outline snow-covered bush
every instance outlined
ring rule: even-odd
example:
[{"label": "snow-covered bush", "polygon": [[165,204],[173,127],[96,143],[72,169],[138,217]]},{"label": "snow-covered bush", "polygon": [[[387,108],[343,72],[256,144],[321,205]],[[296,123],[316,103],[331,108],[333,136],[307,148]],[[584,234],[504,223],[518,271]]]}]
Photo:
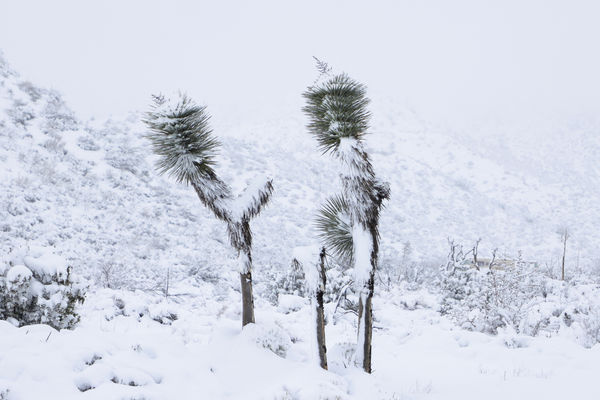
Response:
[{"label": "snow-covered bush", "polygon": [[251,324],[246,326],[242,332],[242,337],[249,342],[266,349],[281,357],[285,358],[286,355],[292,344],[291,336],[286,331],[276,324]]},{"label": "snow-covered bush", "polygon": [[117,290],[105,288],[96,292],[96,294],[101,293],[107,302],[102,309],[105,311],[104,318],[108,321],[120,316],[131,317],[141,320],[144,318],[148,318],[157,322],[163,325],[170,325],[175,321],[179,319],[179,315],[176,305],[163,296],[159,296],[151,292],[147,292],[139,290],[132,291],[122,290]]},{"label": "snow-covered bush", "polygon": [[[351,288],[352,277],[348,266],[338,262],[332,257],[328,257],[325,262],[327,281],[327,285],[324,297],[326,303],[336,302],[341,296],[346,299],[345,293],[351,294],[355,292]],[[301,263],[295,256],[290,263],[290,267],[273,282],[273,287],[277,295],[293,295],[307,297],[306,277]],[[352,298],[353,308],[356,309],[356,301]]]},{"label": "snow-covered bush", "polygon": [[19,100],[15,100],[12,108],[6,111],[10,117],[15,125],[19,125],[25,128],[31,120],[35,117],[35,113],[32,107],[28,104],[24,102]]},{"label": "snow-covered bush", "polygon": [[43,323],[58,329],[71,328],[79,321],[79,316],[76,311],[77,304],[84,301],[85,289],[84,285],[74,279],[71,273],[71,269],[63,258],[42,247],[32,247],[13,252],[0,279],[0,317],[20,325]]},{"label": "snow-covered bush", "polygon": [[576,282],[566,282],[548,277],[542,269],[523,262],[518,258],[513,265],[500,265],[478,269],[468,257],[471,252],[463,253],[461,246],[452,243],[448,263],[441,271],[441,298],[440,312],[450,317],[456,324],[465,329],[495,334],[502,328],[507,328],[517,333],[533,336],[545,336],[568,335],[585,347],[591,347],[600,341],[600,285],[594,283]]},{"label": "snow-covered bush", "polygon": [[541,299],[534,299],[519,324],[519,331],[527,335],[548,337],[560,334],[564,334],[571,337],[585,347],[591,347],[600,342],[600,286],[596,284],[575,284],[567,283],[557,280],[548,279],[545,283],[544,293],[545,297]]},{"label": "snow-covered bush", "polygon": [[441,313],[447,315],[463,328],[492,334],[496,334],[499,328],[510,326],[518,331],[525,312],[535,299],[543,296],[543,276],[540,271],[518,260],[512,265],[505,265],[495,264],[495,253],[489,266],[482,268],[477,267],[476,256],[473,261],[468,258],[473,254],[473,249],[465,254],[461,245],[451,242],[447,266],[442,268],[441,287],[443,297],[440,309]]},{"label": "snow-covered bush", "polygon": [[43,115],[45,119],[44,127],[46,132],[51,131],[60,131],[75,130],[78,126],[78,122],[74,114],[66,105],[59,93],[53,90],[49,90],[46,94],[48,99],[45,107],[43,111]]},{"label": "snow-covered bush", "polygon": [[305,275],[302,266],[298,260],[294,258],[291,263],[288,271],[279,280],[277,287],[278,295],[287,294],[299,296],[306,296],[306,288]]}]

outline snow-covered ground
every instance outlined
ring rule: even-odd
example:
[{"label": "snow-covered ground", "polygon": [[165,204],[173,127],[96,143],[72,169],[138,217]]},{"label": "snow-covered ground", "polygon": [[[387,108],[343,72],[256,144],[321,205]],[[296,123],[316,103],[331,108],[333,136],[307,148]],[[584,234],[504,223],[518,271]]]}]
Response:
[{"label": "snow-covered ground", "polygon": [[[237,294],[232,291],[217,294],[210,284],[192,287],[187,295],[169,300],[139,292],[121,292],[104,289],[90,295],[83,310],[84,318],[77,329],[58,332],[42,324],[18,328],[0,321],[0,393],[9,389],[9,399],[217,399],[450,399],[563,398],[570,395],[582,399],[597,399],[600,393],[594,379],[600,371],[600,345],[588,350],[566,337],[541,338],[523,337],[505,331],[495,336],[460,330],[429,307],[436,303],[427,293],[389,293],[376,299],[374,370],[372,377],[349,365],[344,352],[354,341],[354,317],[345,318],[327,326],[329,373],[320,369],[311,355],[310,307],[300,300],[301,308],[293,311],[259,301],[257,309],[258,323],[241,331]],[[177,312],[177,320],[163,324],[156,320]],[[410,311],[403,303],[413,304],[416,296],[423,305]]]},{"label": "snow-covered ground", "polygon": [[[91,281],[90,293],[80,311],[82,320],[76,329],[58,332],[44,325],[16,327],[0,320],[0,399],[21,400],[49,398],[148,399],[450,399],[563,398],[598,399],[600,390],[594,379],[600,372],[600,345],[584,347],[573,328],[531,338],[506,329],[493,336],[462,330],[437,312],[440,299],[434,287],[376,287],[373,373],[370,377],[351,365],[349,351],[356,340],[355,314],[334,314],[335,304],[328,304],[327,340],[330,372],[321,371],[312,356],[311,308],[303,297],[281,294],[279,303],[273,283],[288,274],[294,248],[314,244],[313,218],[318,205],[337,190],[336,162],[320,155],[306,129],[300,99],[271,111],[210,109],[214,131],[223,142],[217,170],[239,192],[258,174],[273,177],[275,190],[271,203],[253,223],[257,324],[241,330],[238,280],[235,257],[228,246],[224,228],[199,202],[192,190],[156,174],[139,112],[124,120],[80,121],[57,94],[24,81],[0,57],[0,207],[0,251],[4,261],[13,250],[33,245],[49,247],[68,261],[75,273]],[[425,122],[394,100],[373,94],[373,134],[366,139],[377,173],[391,183],[392,198],[381,217],[381,271],[395,271],[404,266],[403,249],[409,241],[413,250],[410,262],[425,268],[444,264],[449,236],[468,245],[482,237],[481,257],[497,248],[512,258],[521,250],[524,258],[556,270],[561,247],[556,228],[567,225],[571,231],[566,274],[574,282],[586,275],[593,279],[598,263],[600,175],[595,159],[600,151],[598,125],[592,121],[570,126],[544,125],[525,135],[510,127],[489,129],[489,135],[454,132]]]}]

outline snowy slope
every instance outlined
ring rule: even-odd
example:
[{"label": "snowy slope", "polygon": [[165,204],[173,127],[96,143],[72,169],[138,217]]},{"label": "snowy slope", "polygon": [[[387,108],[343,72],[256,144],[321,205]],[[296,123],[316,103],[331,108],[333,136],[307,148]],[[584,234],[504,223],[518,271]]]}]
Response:
[{"label": "snowy slope", "polygon": [[[217,171],[239,191],[256,176],[271,175],[275,189],[272,202],[253,223],[258,326],[240,332],[239,292],[235,261],[222,226],[202,207],[192,190],[156,174],[139,112],[121,120],[79,121],[55,93],[25,82],[0,57],[0,173],[4,188],[0,193],[0,251],[4,256],[12,249],[33,244],[49,246],[69,261],[75,272],[90,279],[94,285],[82,312],[82,325],[73,331],[51,332],[44,326],[16,328],[1,322],[0,393],[9,388],[11,399],[53,398],[150,399],[189,398],[230,399],[416,399],[521,398],[545,394],[550,398],[563,398],[568,389],[561,383],[569,379],[581,399],[598,398],[592,376],[598,374],[599,345],[585,350],[574,337],[523,338],[506,331],[496,337],[458,330],[436,312],[437,300],[427,293],[382,292],[375,300],[376,321],[373,377],[348,367],[347,351],[355,340],[355,317],[350,313],[327,325],[331,372],[323,372],[311,361],[310,309],[304,298],[290,297],[275,307],[269,285],[288,271],[294,248],[314,243],[312,219],[318,205],[337,190],[336,161],[320,155],[313,140],[306,132],[301,100],[281,104],[280,109],[208,107],[215,132],[223,141]],[[366,139],[377,172],[391,183],[392,199],[381,217],[382,269],[400,266],[403,244],[410,240],[417,261],[436,266],[446,257],[448,236],[468,243],[482,237],[482,253],[498,247],[512,256],[522,249],[526,258],[551,264],[560,245],[555,229],[565,222],[573,229],[573,248],[578,250],[581,266],[592,267],[598,255],[600,214],[597,210],[599,174],[594,159],[600,146],[593,123],[564,131],[550,127],[531,139],[513,132],[509,137],[497,127],[487,136],[448,131],[422,121],[416,114],[386,98],[373,96],[373,134]],[[405,296],[419,296],[418,310],[407,309]],[[162,300],[168,276],[170,300]],[[286,353],[284,359],[263,347]],[[574,249],[568,265],[577,263]],[[176,321],[162,319],[176,312]]]},{"label": "snowy slope", "polygon": [[[151,154],[138,113],[127,119],[103,123],[77,121],[56,93],[40,89],[22,80],[3,62],[0,123],[3,131],[0,148],[3,165],[2,178],[8,189],[1,194],[4,229],[11,229],[1,242],[4,248],[32,240],[53,245],[88,277],[114,264],[114,271],[133,271],[152,282],[169,267],[183,274],[194,268],[212,269],[208,264],[217,256],[232,262],[221,225],[202,208],[190,190],[154,173]],[[447,252],[446,239],[450,237],[468,243],[482,238],[483,252],[496,248],[514,257],[520,249],[526,258],[543,263],[555,261],[560,244],[555,230],[565,223],[573,230],[570,264],[575,265],[578,252],[581,265],[589,266],[600,256],[597,249],[599,214],[594,212],[600,173],[593,160],[600,146],[594,126],[582,127],[532,143],[493,134],[486,141],[445,131],[420,121],[417,115],[383,98],[373,99],[373,134],[367,139],[378,173],[390,182],[393,196],[382,219],[383,262],[394,266],[403,243],[409,240],[421,260],[439,263]],[[293,247],[312,243],[311,220],[319,203],[336,190],[335,162],[319,154],[311,137],[305,132],[300,100],[295,104],[283,104],[280,110],[261,110],[257,104],[246,110],[211,109],[215,131],[223,142],[218,173],[235,181],[239,191],[255,176],[267,174],[274,178],[275,192],[273,202],[254,224],[257,265],[287,268]],[[23,123],[16,122],[22,113],[34,117]],[[276,225],[279,235],[269,234]]]}]

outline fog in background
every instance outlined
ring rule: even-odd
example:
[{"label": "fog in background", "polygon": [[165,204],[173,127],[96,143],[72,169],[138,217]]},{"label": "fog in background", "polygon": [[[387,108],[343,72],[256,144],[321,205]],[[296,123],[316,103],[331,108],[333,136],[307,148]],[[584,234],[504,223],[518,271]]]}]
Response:
[{"label": "fog in background", "polygon": [[300,105],[300,94],[315,77],[313,54],[367,84],[374,96],[387,96],[411,107],[425,118],[461,126],[489,121],[509,121],[588,118],[600,112],[600,51],[600,2],[594,1],[335,1],[232,1],[210,2],[186,1],[19,1],[0,3],[0,47],[13,67],[32,82],[61,90],[72,108],[85,117],[105,117],[147,107],[152,92],[184,89],[202,103],[228,106],[232,111],[256,108],[267,114],[282,104]]}]

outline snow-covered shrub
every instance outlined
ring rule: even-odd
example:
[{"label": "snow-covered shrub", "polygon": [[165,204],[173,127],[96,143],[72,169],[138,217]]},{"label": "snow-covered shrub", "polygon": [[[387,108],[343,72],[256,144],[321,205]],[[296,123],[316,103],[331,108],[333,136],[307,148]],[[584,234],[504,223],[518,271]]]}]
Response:
[{"label": "snow-covered shrub", "polygon": [[441,289],[443,298],[440,307],[440,311],[443,315],[447,315],[459,325],[464,328],[484,331],[490,333],[495,333],[502,324],[498,319],[498,316],[489,309],[483,310],[489,299],[486,298],[488,289],[482,286],[486,283],[482,273],[469,265],[456,264],[447,268],[442,276]]},{"label": "snow-covered shrub", "polygon": [[106,155],[106,159],[107,163],[114,168],[132,173],[133,175],[137,175],[139,166],[141,164],[140,160],[141,156],[137,151],[131,149],[131,147],[122,146],[117,148],[117,151],[112,152]]},{"label": "snow-covered shrub", "polygon": [[124,268],[122,264],[117,262],[107,261],[97,266],[97,275],[96,279],[99,285],[105,288],[117,289],[122,287],[124,282],[125,274]]},{"label": "snow-covered shrub", "polygon": [[582,338],[582,344],[586,347],[591,347],[600,342],[600,310],[596,309],[590,311],[586,318],[582,318],[580,323],[582,327],[584,334]]},{"label": "snow-covered shrub", "polygon": [[491,267],[479,268],[467,257],[472,251],[464,253],[462,247],[451,242],[447,265],[442,268],[441,282],[442,300],[440,308],[441,313],[447,315],[463,328],[492,334],[496,334],[499,328],[510,326],[518,331],[524,315],[536,298],[543,297],[543,276],[541,272],[517,260],[513,265],[494,265],[495,255],[492,260]]},{"label": "snow-covered shrub", "polygon": [[287,294],[299,296],[306,296],[306,286],[305,277],[302,266],[298,260],[294,258],[291,263],[288,271],[280,279],[277,286],[278,288],[278,294]]},{"label": "snow-covered shrub", "polygon": [[247,340],[261,347],[269,350],[281,357],[285,358],[287,352],[292,345],[292,341],[290,335],[280,327],[274,324],[250,324],[245,326],[242,332],[242,336]]},{"label": "snow-covered shrub", "polygon": [[100,150],[100,147],[93,138],[87,135],[85,136],[81,136],[78,138],[77,145],[82,149],[88,151],[96,151]]},{"label": "snow-covered shrub", "polygon": [[39,247],[33,247],[13,252],[0,279],[0,317],[24,325],[41,323],[49,325],[57,329],[72,328],[79,320],[79,316],[76,311],[77,304],[84,301],[85,289],[84,285],[74,279],[71,273],[71,269],[63,258],[52,253],[47,248]]},{"label": "snow-covered shrub", "polygon": [[435,308],[437,305],[436,297],[425,289],[414,290],[410,287],[406,288],[401,287],[394,288],[391,294],[393,297],[393,303],[407,310],[411,310]]},{"label": "snow-covered shrub", "polygon": [[150,295],[138,290],[134,292],[120,291],[113,291],[109,289],[104,289],[108,295],[112,298],[112,309],[107,307],[105,315],[105,320],[111,320],[116,317],[120,316],[133,317],[139,320],[145,317],[147,317],[163,325],[170,325],[179,318],[177,311],[175,306],[162,296]]},{"label": "snow-covered shrub", "polygon": [[6,111],[7,113],[15,125],[19,125],[25,128],[31,120],[35,118],[35,113],[32,107],[27,103],[23,102],[19,100],[15,100],[12,108]]},{"label": "snow-covered shrub", "polygon": [[413,254],[413,250],[410,241],[406,241],[400,245],[395,245],[383,247],[377,274],[377,283],[387,290],[390,290],[396,284],[401,283],[408,286],[409,289],[416,290],[425,284],[431,283],[438,278],[439,272],[439,262],[434,262],[418,261]]},{"label": "snow-covered shrub", "polygon": [[41,89],[32,84],[31,82],[27,81],[22,81],[17,84],[18,87],[25,93],[29,96],[31,101],[34,102],[38,101],[42,96],[44,91]]},{"label": "snow-covered shrub", "polygon": [[45,118],[45,131],[59,131],[76,130],[78,127],[78,122],[74,114],[66,105],[59,93],[53,90],[47,91],[47,101],[46,106],[43,111],[43,115]]},{"label": "snow-covered shrub", "polygon": [[178,315],[174,306],[170,304],[165,301],[162,302],[148,305],[148,316],[155,321],[161,324],[166,325],[170,325],[178,319]]},{"label": "snow-covered shrub", "polygon": [[596,284],[577,284],[567,283],[557,280],[548,279],[545,286],[545,297],[536,301],[527,309],[527,313],[520,323],[520,331],[527,334],[536,336],[540,335],[549,337],[558,334],[565,334],[573,338],[582,345],[586,347],[591,347],[600,342],[600,286]]},{"label": "snow-covered shrub", "polygon": [[[336,302],[341,296],[345,301],[346,297],[346,291],[349,294],[354,293],[351,287],[352,280],[350,271],[348,266],[338,262],[332,257],[326,259],[325,267],[326,267],[327,284],[324,299],[326,303]],[[291,261],[289,269],[274,282],[273,287],[275,288],[277,295],[294,295],[304,297],[308,296],[305,274],[301,263],[296,256]],[[356,301],[347,299],[349,302],[354,303]],[[342,306],[346,303],[344,300]]]},{"label": "snow-covered shrub", "polygon": [[508,265],[477,269],[462,251],[462,246],[452,244],[448,264],[442,269],[441,290],[442,297],[440,312],[448,316],[456,323],[463,328],[492,334],[496,334],[500,328],[507,328],[518,334],[549,337],[563,334],[571,337],[585,347],[590,347],[600,342],[600,285],[594,283],[576,282],[566,282],[548,277],[543,269],[521,262],[519,257],[512,265]]},{"label": "snow-covered shrub", "polygon": [[356,344],[349,342],[343,342],[339,343],[336,343],[328,347],[328,355],[330,360],[330,365],[339,368],[346,368],[352,365],[352,361],[354,357],[356,349]]}]

